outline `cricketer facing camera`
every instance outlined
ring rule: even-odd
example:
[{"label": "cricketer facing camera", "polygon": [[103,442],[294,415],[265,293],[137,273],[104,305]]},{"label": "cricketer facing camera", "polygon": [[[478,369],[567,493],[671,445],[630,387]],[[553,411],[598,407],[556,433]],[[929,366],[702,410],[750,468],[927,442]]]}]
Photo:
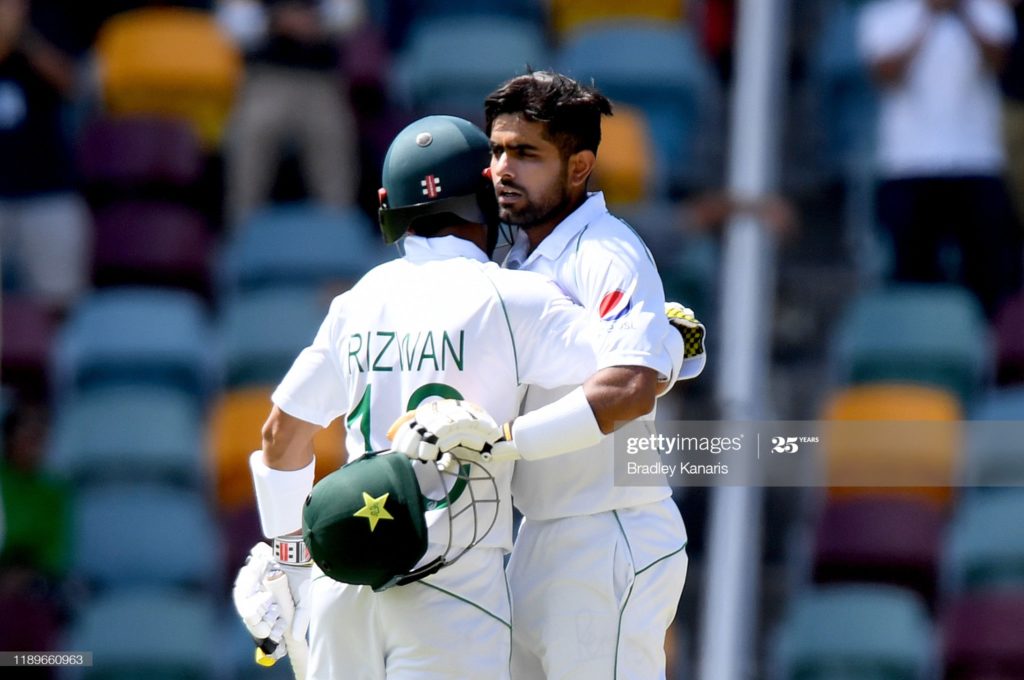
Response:
[{"label": "cricketer facing camera", "polygon": [[[530,386],[525,395],[523,415],[509,422],[496,414],[461,413],[453,406],[436,405],[418,410],[395,439],[395,450],[420,450],[424,459],[451,450],[485,459],[499,449],[504,457],[518,457],[512,483],[513,501],[524,517],[507,570],[514,609],[512,674],[514,680],[586,678],[592,680],[665,678],[664,637],[675,614],[687,572],[686,531],[668,486],[622,487],[614,484],[613,424],[594,408],[595,384],[576,387]],[[665,296],[653,259],[637,234],[606,210],[602,193],[587,193],[587,183],[596,159],[602,115],[611,115],[610,102],[596,90],[553,72],[536,72],[508,80],[486,99],[485,110],[492,153],[490,167],[502,222],[520,227],[504,265],[543,274],[610,328],[625,326],[641,310],[662,310]],[[628,386],[644,406],[642,421],[653,434],[655,394],[659,391],[657,356],[646,351],[657,338],[634,333],[635,354],[614,368],[603,388],[613,390]],[[704,368],[703,327],[678,304],[668,312],[688,343],[681,378],[693,378]]]},{"label": "cricketer facing camera", "polygon": [[[497,237],[497,203],[486,172],[490,154],[488,138],[468,121],[433,115],[410,125],[395,138],[384,161],[380,219],[387,242],[404,237],[405,256],[372,269],[349,291],[335,299],[312,344],[302,352],[272,396],[274,405],[263,431],[263,448],[250,457],[263,533],[276,545],[257,544],[235,582],[234,603],[250,632],[275,659],[288,652],[299,675],[313,679],[507,678],[511,648],[511,608],[502,557],[511,547],[511,465],[495,446],[482,464],[487,473],[450,484],[438,478],[438,465],[419,461],[418,449],[409,455],[423,502],[428,547],[409,573],[408,563],[381,566],[381,555],[356,555],[330,544],[332,535],[354,537],[365,547],[393,530],[398,537],[416,534],[400,517],[419,517],[411,485],[369,487],[371,480],[391,474],[396,454],[372,455],[376,462],[355,469],[351,463],[334,474],[347,480],[340,494],[314,490],[305,516],[309,550],[297,534],[313,480],[312,435],[344,415],[350,460],[388,447],[389,428],[405,435],[401,415],[436,402],[455,406],[461,414],[475,410],[460,400],[472,400],[498,419],[514,418],[527,385],[548,389],[583,382],[593,393],[592,411],[608,421],[630,421],[650,408],[627,386],[617,385],[617,366],[643,360],[663,381],[674,382],[682,363],[683,341],[661,310],[632,310],[628,330],[607,329],[540,274],[502,270],[487,259]],[[332,495],[341,495],[356,508],[341,526],[330,518]],[[480,512],[497,513],[486,534],[471,525],[451,519]],[[452,546],[465,549],[439,569],[428,568]],[[272,587],[279,571],[287,575],[288,594]],[[472,501],[495,493],[498,499],[487,511]],[[308,668],[303,669],[307,620],[309,624]],[[371,569],[371,579],[344,576]],[[354,560],[339,570],[337,559]]]}]

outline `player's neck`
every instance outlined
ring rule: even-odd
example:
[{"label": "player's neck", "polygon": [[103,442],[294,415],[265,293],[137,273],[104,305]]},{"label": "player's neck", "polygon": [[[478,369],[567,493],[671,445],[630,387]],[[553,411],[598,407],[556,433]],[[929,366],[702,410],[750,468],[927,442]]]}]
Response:
[{"label": "player's neck", "polygon": [[587,198],[586,192],[583,192],[570,201],[561,209],[552,214],[549,219],[529,227],[525,229],[529,243],[528,253],[532,253],[540,243],[556,229],[558,225],[579,208],[584,203]]}]

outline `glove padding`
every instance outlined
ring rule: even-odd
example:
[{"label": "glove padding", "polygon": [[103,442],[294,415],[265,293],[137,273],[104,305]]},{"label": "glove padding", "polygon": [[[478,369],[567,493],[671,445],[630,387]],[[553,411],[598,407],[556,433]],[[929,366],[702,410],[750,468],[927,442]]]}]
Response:
[{"label": "glove padding", "polygon": [[[311,567],[281,564],[274,559],[272,548],[267,543],[259,542],[252,548],[246,562],[237,575],[232,592],[232,598],[237,612],[254,640],[267,657],[275,661],[285,656],[289,649],[305,648],[305,640],[310,618],[308,601]],[[281,603],[266,585],[268,577],[280,570],[286,575],[292,603]]]},{"label": "glove padding", "polygon": [[447,453],[466,461],[486,463],[512,461],[520,457],[506,432],[509,428],[501,428],[486,411],[472,402],[450,399],[443,399],[428,402],[405,414],[394,422],[388,432],[388,438],[392,440],[392,450],[403,454],[414,460],[436,461]]},{"label": "glove padding", "polygon": [[684,341],[684,353],[682,365],[677,379],[682,380],[696,378],[702,372],[706,362],[705,344],[706,330],[704,325],[696,319],[693,310],[677,302],[665,302],[665,313],[669,323],[679,331]]}]

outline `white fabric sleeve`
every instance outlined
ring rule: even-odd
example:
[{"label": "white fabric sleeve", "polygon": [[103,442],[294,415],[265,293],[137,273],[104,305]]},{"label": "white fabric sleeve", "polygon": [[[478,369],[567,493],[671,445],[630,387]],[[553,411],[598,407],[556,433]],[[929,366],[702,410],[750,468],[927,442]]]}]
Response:
[{"label": "white fabric sleeve", "polygon": [[857,18],[857,42],[859,51],[870,63],[899,53],[909,48],[918,35],[928,17],[924,2],[919,5],[896,2],[889,0],[877,0],[863,6]]},{"label": "white fabric sleeve", "polygon": [[604,326],[605,332],[598,350],[598,368],[613,366],[642,366],[655,369],[664,380],[676,374],[673,365],[679,359],[670,355],[666,346],[668,333],[679,333],[672,328],[664,314],[665,299],[661,280],[651,255],[639,237],[623,225],[617,231],[589,229],[581,235],[576,256],[577,294],[582,305]]},{"label": "white fabric sleeve", "polygon": [[1005,2],[998,0],[970,0],[966,5],[965,10],[975,29],[987,40],[1002,44],[1010,44],[1016,36],[1016,28],[1012,11]]},{"label": "white fabric sleeve", "polygon": [[601,343],[602,329],[584,309],[574,303],[553,281],[535,273],[523,271],[495,270],[490,273],[501,298],[515,349],[520,383],[549,388],[580,384],[597,371],[597,346]]},{"label": "white fabric sleeve", "polygon": [[274,404],[290,415],[325,428],[334,420],[348,411],[349,406],[343,371],[338,357],[337,336],[343,312],[345,295],[335,299],[312,344],[301,352],[271,397]]},{"label": "white fabric sleeve", "polygon": [[313,486],[315,467],[315,459],[307,466],[299,470],[287,471],[273,469],[264,464],[262,450],[257,450],[251,454],[249,462],[253,477],[257,503],[263,533],[266,538],[273,538],[292,533],[302,528],[302,508]]},{"label": "white fabric sleeve", "polygon": [[518,453],[525,460],[532,461],[551,457],[593,446],[599,443],[605,435],[601,431],[582,386],[552,403],[516,418],[512,425],[512,439]]}]

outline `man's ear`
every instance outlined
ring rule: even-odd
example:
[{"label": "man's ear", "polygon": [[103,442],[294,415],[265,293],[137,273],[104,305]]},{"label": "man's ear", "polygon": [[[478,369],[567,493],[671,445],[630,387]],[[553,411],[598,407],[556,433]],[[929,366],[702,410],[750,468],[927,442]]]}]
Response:
[{"label": "man's ear", "polygon": [[570,186],[577,187],[585,187],[588,180],[593,170],[596,160],[595,154],[589,150],[583,150],[570,156],[568,164],[568,177]]}]

